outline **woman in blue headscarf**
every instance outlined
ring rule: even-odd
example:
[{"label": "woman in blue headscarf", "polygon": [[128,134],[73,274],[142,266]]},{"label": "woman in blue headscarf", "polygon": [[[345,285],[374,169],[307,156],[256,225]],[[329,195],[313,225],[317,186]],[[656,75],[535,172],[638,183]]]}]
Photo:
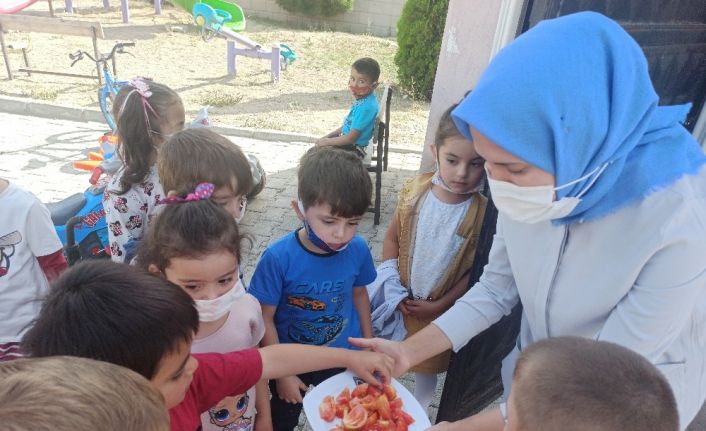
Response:
[{"label": "woman in blue headscarf", "polygon": [[613,342],[634,350],[650,360],[666,376],[674,392],[680,414],[681,430],[686,428],[706,399],[706,174],[704,153],[681,124],[690,106],[659,106],[642,49],[617,23],[597,13],[584,12],[540,23],[497,54],[472,92],[453,113],[457,126],[472,139],[478,153],[485,158],[492,198],[500,212],[489,261],[479,282],[444,315],[402,344],[381,340],[361,341],[357,344],[390,353],[398,360],[398,372],[450,347],[456,350],[508,313],[519,300],[524,309],[517,349],[544,338],[569,335]]}]

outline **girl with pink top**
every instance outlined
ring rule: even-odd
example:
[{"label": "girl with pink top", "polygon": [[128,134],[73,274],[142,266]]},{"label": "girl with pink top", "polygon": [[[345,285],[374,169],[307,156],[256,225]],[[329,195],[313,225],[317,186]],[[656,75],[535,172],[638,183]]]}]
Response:
[{"label": "girl with pink top", "polygon": [[[199,313],[199,329],[192,344],[192,353],[218,352],[222,353],[257,347],[264,334],[264,324],[259,303],[253,296],[246,292],[239,276],[240,249],[241,239],[237,224],[231,215],[223,208],[209,200],[215,187],[209,183],[202,183],[197,186],[195,191],[184,197],[171,196],[161,201],[164,207],[160,215],[153,221],[147,240],[141,244],[137,260],[139,265],[163,276],[186,291],[194,300]],[[271,419],[269,411],[269,396],[266,384],[261,382],[241,395],[223,399],[203,414],[201,419],[204,430],[234,430],[243,431],[271,429]]]}]

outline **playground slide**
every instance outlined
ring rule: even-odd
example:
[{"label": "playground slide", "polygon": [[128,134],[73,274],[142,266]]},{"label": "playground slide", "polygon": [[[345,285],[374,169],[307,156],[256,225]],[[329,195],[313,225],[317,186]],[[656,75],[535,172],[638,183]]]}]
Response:
[{"label": "playground slide", "polygon": [[0,14],[13,14],[20,11],[39,0],[2,0],[0,3]]},{"label": "playground slide", "polygon": [[239,32],[245,30],[246,22],[242,8],[234,3],[221,0],[170,0],[174,5],[182,8],[191,14],[193,5],[200,2],[210,6],[215,9],[219,9],[227,12],[232,15],[232,20],[224,24],[224,26],[236,32]]}]

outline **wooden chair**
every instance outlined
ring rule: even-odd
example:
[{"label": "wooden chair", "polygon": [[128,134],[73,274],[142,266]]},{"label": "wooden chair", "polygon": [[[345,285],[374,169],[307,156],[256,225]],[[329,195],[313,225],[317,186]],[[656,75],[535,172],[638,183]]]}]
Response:
[{"label": "wooden chair", "polygon": [[380,101],[380,108],[376,120],[373,136],[372,155],[371,153],[370,162],[366,164],[368,172],[374,173],[374,185],[375,189],[374,204],[368,211],[374,213],[374,224],[379,225],[380,221],[381,205],[382,172],[387,170],[388,161],[389,139],[390,109],[392,94],[392,90],[389,85],[385,85]]}]

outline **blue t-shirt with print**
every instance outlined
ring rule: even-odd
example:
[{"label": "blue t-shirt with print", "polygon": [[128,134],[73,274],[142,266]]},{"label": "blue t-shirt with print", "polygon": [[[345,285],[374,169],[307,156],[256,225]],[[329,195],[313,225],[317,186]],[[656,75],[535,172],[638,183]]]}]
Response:
[{"label": "blue t-shirt with print", "polygon": [[349,133],[351,129],[358,130],[359,135],[355,143],[359,146],[366,147],[372,137],[376,118],[378,113],[378,103],[373,91],[369,95],[361,99],[356,100],[353,104],[347,116],[345,117],[342,128],[342,134],[345,135]]},{"label": "blue t-shirt with print", "polygon": [[249,286],[249,292],[257,298],[261,304],[276,306],[274,320],[280,343],[293,343],[351,348],[347,337],[361,337],[359,320],[352,296],[354,286],[363,289],[377,277],[370,251],[364,239],[357,234],[345,249],[335,253],[317,254],[306,249],[300,241],[297,230],[278,240],[267,248],[259,261]]}]

